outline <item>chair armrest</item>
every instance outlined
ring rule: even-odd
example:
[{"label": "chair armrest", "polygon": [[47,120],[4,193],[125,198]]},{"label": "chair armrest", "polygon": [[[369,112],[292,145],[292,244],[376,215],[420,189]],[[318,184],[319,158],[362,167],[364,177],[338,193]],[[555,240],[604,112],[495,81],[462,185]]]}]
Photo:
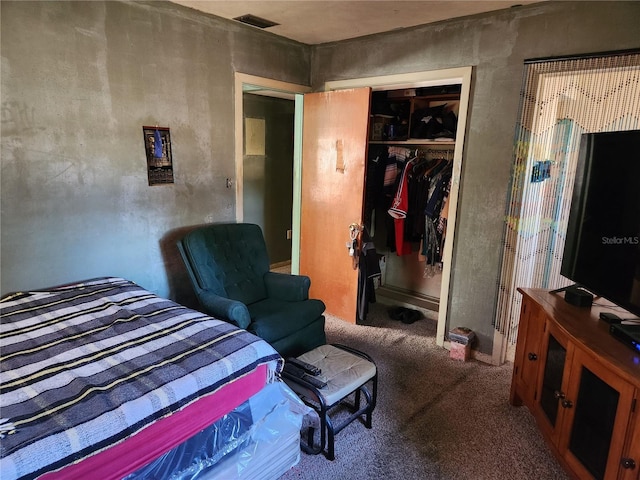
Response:
[{"label": "chair armrest", "polygon": [[268,296],[277,299],[287,301],[301,301],[309,299],[310,277],[302,275],[294,275],[271,272],[267,272],[264,276],[264,280]]},{"label": "chair armrest", "polygon": [[200,292],[198,296],[200,302],[207,314],[214,317],[231,323],[243,329],[247,328],[251,322],[250,315],[246,306],[241,302],[217,295],[210,291],[205,290]]}]

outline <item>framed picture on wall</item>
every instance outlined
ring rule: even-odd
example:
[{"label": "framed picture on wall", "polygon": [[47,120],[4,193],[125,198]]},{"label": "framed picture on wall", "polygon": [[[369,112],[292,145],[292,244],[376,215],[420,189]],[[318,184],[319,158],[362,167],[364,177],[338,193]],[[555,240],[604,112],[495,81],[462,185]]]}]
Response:
[{"label": "framed picture on wall", "polygon": [[147,163],[148,182],[150,186],[164,184],[170,184],[174,183],[173,169],[171,147],[170,130],[168,127],[148,126],[143,126],[143,133]]}]

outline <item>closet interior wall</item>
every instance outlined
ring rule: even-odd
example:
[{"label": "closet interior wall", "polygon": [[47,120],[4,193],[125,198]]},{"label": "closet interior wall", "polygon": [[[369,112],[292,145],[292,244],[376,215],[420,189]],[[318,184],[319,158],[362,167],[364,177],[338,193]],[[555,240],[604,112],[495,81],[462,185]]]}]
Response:
[{"label": "closet interior wall", "polygon": [[380,255],[385,256],[381,262],[382,279],[376,295],[382,303],[406,303],[430,310],[438,311],[442,285],[443,253],[447,227],[447,201],[451,183],[460,94],[460,84],[410,89],[373,91],[371,103],[367,171],[364,211],[364,223]]}]

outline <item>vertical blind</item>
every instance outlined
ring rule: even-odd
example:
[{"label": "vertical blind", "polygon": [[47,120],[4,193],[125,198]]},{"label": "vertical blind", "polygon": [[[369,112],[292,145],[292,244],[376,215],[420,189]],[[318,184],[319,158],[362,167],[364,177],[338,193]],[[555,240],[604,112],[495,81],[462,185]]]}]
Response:
[{"label": "vertical blind", "polygon": [[581,136],[585,133],[640,129],[640,51],[567,59],[529,62],[525,64],[520,103],[520,118],[516,128],[510,198],[506,211],[502,263],[499,284],[495,329],[505,336],[509,345],[515,345],[522,297],[516,291],[520,287],[554,289],[569,285],[569,281],[560,275],[560,270]]}]

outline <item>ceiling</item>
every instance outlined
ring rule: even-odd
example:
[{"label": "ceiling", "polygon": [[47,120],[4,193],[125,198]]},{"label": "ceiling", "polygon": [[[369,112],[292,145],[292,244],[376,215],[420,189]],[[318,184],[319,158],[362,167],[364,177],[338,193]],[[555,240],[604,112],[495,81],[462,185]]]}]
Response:
[{"label": "ceiling", "polygon": [[249,14],[280,24],[264,29],[274,34],[311,45],[337,41],[470,15],[508,8],[514,6],[535,3],[544,0],[473,0],[469,1],[457,0],[433,1],[414,0],[410,1],[366,0],[323,1],[307,0],[220,0],[174,0],[175,3],[224,18],[231,19]]}]

